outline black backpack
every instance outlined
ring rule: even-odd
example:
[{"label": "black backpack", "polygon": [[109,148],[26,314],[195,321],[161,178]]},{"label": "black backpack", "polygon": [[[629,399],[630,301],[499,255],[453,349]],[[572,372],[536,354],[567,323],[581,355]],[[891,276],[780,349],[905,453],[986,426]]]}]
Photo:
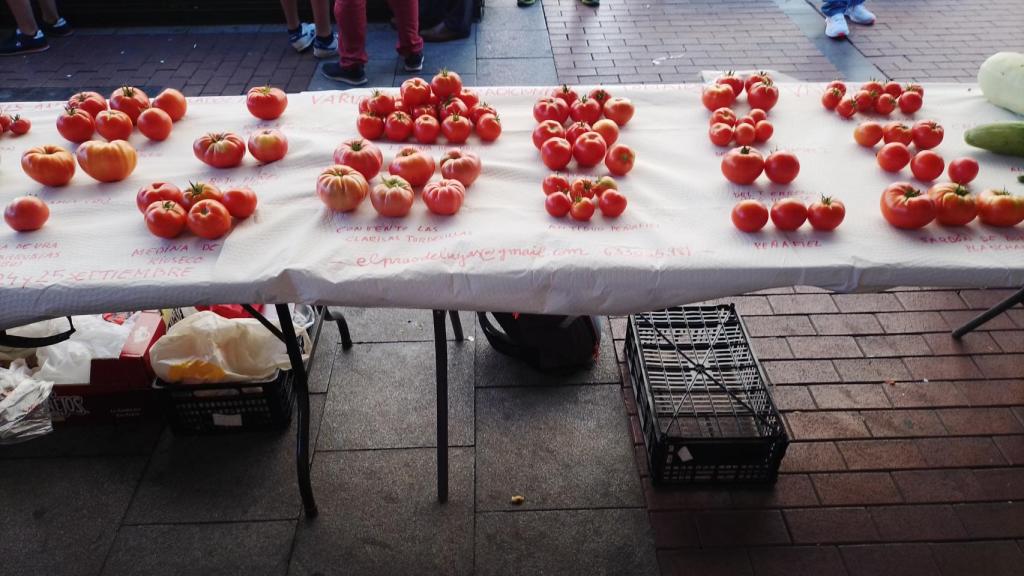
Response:
[{"label": "black backpack", "polygon": [[601,326],[598,318],[590,316],[568,316],[510,313],[491,313],[502,330],[495,327],[488,318],[487,313],[480,312],[478,318],[483,332],[489,342],[498,352],[522,360],[540,372],[555,374],[566,374],[589,367],[599,357],[601,338]]}]

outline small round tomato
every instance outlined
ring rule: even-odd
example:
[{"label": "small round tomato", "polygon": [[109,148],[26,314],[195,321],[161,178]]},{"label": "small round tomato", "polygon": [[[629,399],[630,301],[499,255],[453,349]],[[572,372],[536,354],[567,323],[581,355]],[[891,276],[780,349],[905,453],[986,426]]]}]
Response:
[{"label": "small round tomato", "polygon": [[731,86],[724,84],[713,84],[704,87],[702,93],[701,100],[704,106],[710,111],[714,111],[720,108],[731,106],[736,99],[736,95]]},{"label": "small round tomato", "polygon": [[581,122],[574,122],[565,130],[565,138],[573,145],[578,137],[583,134],[592,131],[591,125],[585,122]]},{"label": "small round tomato", "polygon": [[882,115],[887,116],[891,114],[897,107],[897,99],[893,95],[886,93],[882,93],[874,103],[874,107],[875,111]]},{"label": "small round tomato", "polygon": [[486,103],[478,103],[478,104],[470,108],[469,117],[474,123],[477,122],[482,115],[488,113],[498,115],[497,111],[493,107]]},{"label": "small round tomato", "polygon": [[936,220],[941,224],[947,226],[964,226],[976,218],[978,210],[976,200],[966,187],[955,183],[941,183],[933,186],[928,190],[928,194],[935,204],[936,210]]},{"label": "small round tomato", "polygon": [[496,140],[500,135],[502,131],[502,127],[499,117],[493,114],[487,113],[480,116],[475,123],[475,128],[476,132],[482,141],[489,142]]},{"label": "small round tomato", "polygon": [[767,112],[758,108],[754,108],[746,115],[752,119],[755,126],[758,122],[767,120],[768,116]]},{"label": "small round tomato", "polygon": [[942,142],[944,135],[944,131],[943,127],[933,120],[922,120],[915,123],[911,130],[914,145],[920,150],[926,150],[935,148]]},{"label": "small round tomato", "polygon": [[470,187],[480,174],[482,166],[479,156],[472,152],[453,149],[446,152],[440,159],[440,171],[442,179],[453,179],[459,181],[466,188]]},{"label": "small round tomato", "polygon": [[727,146],[732,142],[734,135],[734,131],[733,127],[727,124],[719,122],[710,126],[709,131],[709,137],[712,143],[717,146]]},{"label": "small round tomato", "polygon": [[429,104],[424,104],[413,107],[410,113],[414,120],[422,116],[427,115],[438,119],[438,114],[436,108]]},{"label": "small round tomato", "polygon": [[822,94],[821,103],[824,108],[828,110],[835,110],[843,98],[844,93],[836,89],[832,88],[833,89],[828,89]]},{"label": "small round tomato", "polygon": [[14,115],[10,128],[11,133],[16,136],[20,136],[29,132],[31,128],[31,121],[28,119],[19,115]]},{"label": "small round tomato", "polygon": [[37,230],[43,227],[49,217],[50,212],[46,203],[37,197],[33,196],[23,196],[13,199],[6,207],[4,213],[4,221],[14,230],[20,232],[28,232]]},{"label": "small round tomato", "polygon": [[577,122],[585,122],[592,125],[600,119],[602,114],[602,106],[597,100],[584,96],[572,104],[570,110],[570,117]]},{"label": "small round tomato", "polygon": [[461,78],[458,73],[442,68],[432,79],[430,84],[432,91],[440,99],[444,99],[450,96],[457,95],[462,91],[463,85]]},{"label": "small round tomato", "polygon": [[843,81],[839,80],[833,80],[827,84],[826,89],[829,90],[835,89],[835,90],[839,91],[841,96],[846,94],[847,90],[847,86]]},{"label": "small round tomato", "polygon": [[246,144],[239,136],[233,133],[228,132],[224,133],[208,133],[196,139],[193,145],[193,150],[195,157],[210,166],[217,168],[231,168],[241,164],[246,151]]},{"label": "small round tomato", "polygon": [[563,100],[567,105],[571,106],[579,97],[576,91],[564,84],[554,89],[550,95],[553,97]]},{"label": "small round tomato", "polygon": [[741,116],[737,121],[737,127],[742,124],[748,124],[753,127],[756,125],[756,120],[749,115]]},{"label": "small round tomato", "polygon": [[709,126],[718,123],[723,123],[734,127],[738,123],[738,119],[734,111],[730,108],[720,108],[713,111],[709,121]]},{"label": "small round tomato", "polygon": [[610,119],[604,118],[594,123],[592,127],[593,131],[601,135],[607,145],[610,146],[617,141],[619,134],[619,126]]},{"label": "small round tomato", "polygon": [[894,81],[890,81],[883,85],[883,92],[897,99],[903,93],[903,89],[899,83]]},{"label": "small round tomato", "polygon": [[108,109],[108,105],[106,100],[101,94],[91,91],[84,91],[74,94],[67,102],[68,106],[79,108],[87,112],[90,116],[94,118],[101,112]]},{"label": "small round tomato", "polygon": [[988,225],[998,227],[1011,227],[1021,223],[1024,219],[1024,197],[1012,194],[1004,189],[1000,190],[988,189],[981,193],[978,199],[978,216],[980,221]]},{"label": "small round tomato", "polygon": [[632,170],[635,162],[636,156],[635,152],[628,146],[624,144],[617,143],[609,149],[605,158],[605,165],[612,174],[619,176],[625,175]]},{"label": "small round tomato", "polygon": [[474,106],[479,103],[480,99],[476,91],[469,88],[463,87],[456,97],[463,102],[467,108],[467,116],[469,111]]},{"label": "small round tomato", "polygon": [[173,88],[167,88],[160,93],[152,102],[152,106],[166,112],[173,122],[179,121],[187,113],[187,101],[184,95],[179,91]]},{"label": "small round tomato", "polygon": [[154,141],[162,141],[167,139],[171,132],[173,127],[173,122],[170,116],[164,110],[153,107],[142,111],[137,119],[138,130],[147,138]]},{"label": "small round tomato", "polygon": [[733,183],[747,185],[751,184],[760,176],[764,169],[764,160],[761,154],[755,149],[745,146],[732,149],[724,155],[721,164],[721,170],[726,179]]},{"label": "small round tomato", "polygon": [[778,89],[771,80],[767,80],[758,83],[753,86],[752,90],[748,90],[748,103],[754,108],[758,108],[767,111],[771,110],[776,104],[779,97],[779,93]]},{"label": "small round tomato", "polygon": [[542,182],[542,189],[546,196],[557,192],[570,190],[570,181],[564,176],[557,173],[552,173],[545,177]]},{"label": "small round tomato", "polygon": [[385,123],[384,134],[389,141],[396,142],[405,142],[413,132],[414,124],[410,116],[404,112],[400,111],[394,111],[388,115]]},{"label": "small round tomato", "polygon": [[755,126],[755,142],[766,142],[771,138],[774,132],[774,128],[771,122],[767,120],[759,120]]},{"label": "small round tomato", "polygon": [[145,224],[151,233],[158,237],[169,239],[178,237],[184,230],[187,224],[187,216],[183,206],[171,200],[153,201],[143,212]]},{"label": "small round tomato", "polygon": [[924,88],[920,84],[914,83],[908,83],[904,88],[904,92],[912,92],[916,93],[923,98],[924,94]]},{"label": "small round tomato", "polygon": [[251,87],[247,93],[246,104],[248,110],[253,116],[262,120],[273,120],[281,116],[284,112],[288,104],[287,95],[281,89],[269,86]]},{"label": "small round tomato", "polygon": [[543,122],[547,120],[552,120],[557,122],[562,125],[569,116],[570,108],[565,102],[558,98],[546,97],[538,100],[533,107],[533,116],[537,122]]},{"label": "small round tomato", "polygon": [[907,90],[897,100],[900,110],[906,114],[912,114],[918,111],[922,107],[923,101],[923,97],[915,91]]},{"label": "small round tomato", "polygon": [[131,118],[123,112],[116,110],[105,110],[96,115],[95,122],[96,130],[101,136],[109,141],[118,140],[126,140],[130,138],[133,128],[133,124]]},{"label": "small round tomato", "polygon": [[627,198],[616,190],[609,190],[599,195],[598,206],[601,212],[604,217],[613,218],[620,216],[627,207]]},{"label": "small round tomato", "polygon": [[359,138],[346,141],[339,145],[333,153],[333,160],[335,164],[348,166],[357,170],[369,182],[379,173],[383,164],[383,156],[381,150],[375,145],[367,140]]},{"label": "small round tomato", "polygon": [[202,200],[215,200],[221,203],[223,195],[219,188],[214,185],[200,181],[198,182],[189,182],[189,187],[184,190],[182,196],[182,205],[186,211],[191,209],[195,204]]},{"label": "small round tomato", "polygon": [[887,187],[881,196],[880,207],[884,218],[894,227],[904,229],[916,229],[924,227],[935,218],[936,211],[934,203],[930,197],[906,182],[897,182]]},{"label": "small round tomato", "polygon": [[155,182],[148,185],[141,187],[137,193],[136,201],[138,209],[144,214],[149,206],[156,202],[169,201],[179,204],[184,204],[184,200],[182,192],[176,185],[166,182]]},{"label": "small round tomato", "polygon": [[790,152],[781,150],[773,152],[765,159],[764,168],[765,175],[773,182],[780,184],[787,184],[793,181],[799,173],[800,169],[800,164],[796,155]]},{"label": "small round tomato", "polygon": [[445,117],[441,124],[441,132],[449,143],[456,144],[464,143],[469,137],[472,132],[472,123],[468,117],[456,114]]},{"label": "small round tomato", "polygon": [[752,233],[761,230],[767,223],[769,219],[769,211],[767,207],[758,200],[748,199],[739,202],[734,206],[731,212],[731,219],[735,227],[743,232]]},{"label": "small round tomato", "polygon": [[591,189],[596,196],[600,197],[605,192],[609,190],[618,190],[618,186],[615,180],[608,175],[600,177],[591,183]]},{"label": "small round tomato", "polygon": [[717,78],[716,77],[715,84],[724,84],[730,86],[737,97],[744,91],[744,83],[743,79],[736,75],[735,75],[733,71],[729,71]]},{"label": "small round tomato", "polygon": [[591,198],[582,197],[584,198],[575,198],[570,209],[569,214],[573,220],[582,221],[590,221],[594,214],[597,207]]},{"label": "small round tomato", "polygon": [[141,90],[137,88],[129,86],[124,86],[114,91],[109,100],[110,108],[124,113],[129,116],[133,125],[136,121],[142,111],[150,107],[150,102],[148,96]]},{"label": "small round tomato", "polygon": [[807,219],[808,211],[806,205],[802,202],[794,198],[785,198],[774,202],[770,210],[770,218],[774,225],[779,229],[785,231],[794,231],[804,224]]},{"label": "small round tomato", "polygon": [[186,222],[188,229],[197,236],[210,240],[221,238],[231,230],[231,216],[226,207],[216,200],[201,200],[189,209]]},{"label": "small round tomato", "polygon": [[381,179],[380,183],[373,187],[369,195],[372,206],[382,217],[403,217],[408,214],[414,202],[414,192],[411,185],[405,180],[398,176],[388,176]]},{"label": "small round tomato", "polygon": [[434,158],[410,146],[401,149],[389,165],[388,170],[390,174],[400,176],[414,186],[424,186],[435,172],[435,163]]},{"label": "small round tomato", "polygon": [[562,191],[557,191],[547,195],[545,202],[545,210],[552,216],[558,218],[564,217],[569,214],[572,206],[572,201],[566,192]]},{"label": "small round tomato", "polygon": [[0,134],[9,130],[13,121],[12,117],[7,114],[0,111]]},{"label": "small round tomato", "polygon": [[465,188],[458,180],[443,179],[427,184],[423,190],[422,197],[429,211],[439,215],[453,215],[458,212],[465,198]]},{"label": "small round tomato", "polygon": [[613,97],[611,93],[602,87],[598,87],[591,90],[587,95],[587,97],[598,102],[599,105],[603,106],[605,102]]},{"label": "small round tomato", "polygon": [[367,101],[367,110],[383,118],[385,118],[396,110],[395,100],[391,95],[387,94],[380,90],[374,89]]},{"label": "small round tomato", "polygon": [[910,168],[916,179],[926,182],[930,182],[941,176],[945,168],[943,158],[932,150],[922,150],[915,154],[910,163]]},{"label": "small round tomato", "polygon": [[821,231],[831,231],[837,228],[841,224],[845,217],[845,206],[841,201],[835,200],[827,196],[822,196],[820,200],[813,203],[808,207],[807,218],[813,229]]},{"label": "small round tomato", "polygon": [[607,99],[603,106],[603,113],[606,118],[612,121],[619,127],[624,126],[630,121],[635,112],[635,107],[629,99],[622,97],[615,97]]},{"label": "small round tomato", "polygon": [[898,142],[891,142],[881,147],[876,155],[876,159],[880,167],[887,172],[898,172],[904,168],[911,160],[911,153],[905,144]]},{"label": "small round tomato", "polygon": [[563,169],[568,165],[572,158],[573,149],[571,144],[565,138],[555,137],[547,140],[543,143],[540,149],[543,163],[551,170],[559,170]]},{"label": "small round tomato", "polygon": [[43,185],[57,187],[66,185],[72,178],[75,172],[75,160],[71,153],[61,147],[52,145],[47,145],[28,149],[21,156],[21,165],[23,170],[29,177]]},{"label": "small round tomato", "polygon": [[371,112],[361,113],[357,121],[357,130],[362,137],[371,140],[376,140],[382,137],[385,131],[385,120],[380,116]]},{"label": "small round tomato", "polygon": [[539,124],[534,130],[532,136],[533,143],[537,149],[540,149],[545,142],[552,138],[565,138],[566,134],[564,127],[555,120],[545,120]]},{"label": "small round tomato", "polygon": [[951,180],[956,183],[966,185],[975,179],[979,172],[979,165],[977,161],[972,158],[966,157],[962,157],[951,161],[948,167],[948,174]]},{"label": "small round tomato", "polygon": [[417,117],[413,124],[413,135],[417,142],[424,144],[433,144],[437,139],[441,131],[441,125],[435,117],[427,115]]},{"label": "small round tomato", "polygon": [[857,110],[856,104],[852,96],[844,96],[837,105],[835,109],[836,113],[841,117],[845,119],[851,118],[856,114]]},{"label": "small round tomato", "polygon": [[91,140],[80,145],[76,151],[76,156],[79,166],[91,177],[101,182],[116,182],[126,179],[134,170],[137,163],[137,155],[135,150],[128,142],[121,140],[106,142]]},{"label": "small round tomato", "polygon": [[581,167],[590,167],[595,166],[603,160],[608,150],[607,145],[601,135],[596,132],[591,131],[580,135],[573,143],[573,156]]},{"label": "small round tomato", "polygon": [[752,74],[745,79],[744,83],[744,87],[748,94],[757,83],[761,83],[771,81],[771,78],[768,72],[764,71],[759,71],[759,72]]},{"label": "small round tomato", "polygon": [[854,140],[861,146],[872,148],[883,138],[883,128],[879,123],[872,121],[866,121],[859,124],[854,131]]},{"label": "small round tomato", "polygon": [[912,144],[914,139],[912,130],[905,124],[901,122],[891,122],[883,126],[883,139],[885,143],[898,142],[908,146]]},{"label": "small round tomato", "polygon": [[449,116],[455,114],[462,116],[469,117],[469,108],[459,99],[455,97],[448,97],[439,108],[439,120],[442,121]]},{"label": "small round tomato", "polygon": [[875,100],[871,93],[865,90],[860,90],[853,95],[857,110],[861,112],[868,112],[873,110]]},{"label": "small round tomato", "polygon": [[248,139],[247,145],[249,153],[258,161],[265,164],[274,162],[284,158],[288,150],[288,141],[285,135],[279,130],[267,128],[259,130],[251,134]]},{"label": "small round tomato", "polygon": [[734,129],[733,135],[737,145],[743,146],[747,146],[754,143],[756,140],[756,129],[754,125],[746,122],[740,122]]},{"label": "small round tomato", "polygon": [[59,114],[56,123],[58,133],[67,140],[76,143],[81,143],[90,139],[95,131],[95,123],[93,117],[84,110],[77,108],[66,106],[63,114]]},{"label": "small round tomato", "polygon": [[432,90],[429,84],[421,78],[415,77],[403,81],[400,87],[400,93],[403,103],[411,107],[429,103],[431,98]]},{"label": "small round tomato", "polygon": [[252,215],[256,210],[258,203],[258,198],[255,192],[251,188],[244,186],[225,189],[221,201],[232,217],[240,220],[245,219]]},{"label": "small round tomato", "polygon": [[570,197],[574,199],[583,197],[592,198],[597,194],[594,188],[595,183],[591,178],[581,177],[573,181],[569,190],[570,194]]}]

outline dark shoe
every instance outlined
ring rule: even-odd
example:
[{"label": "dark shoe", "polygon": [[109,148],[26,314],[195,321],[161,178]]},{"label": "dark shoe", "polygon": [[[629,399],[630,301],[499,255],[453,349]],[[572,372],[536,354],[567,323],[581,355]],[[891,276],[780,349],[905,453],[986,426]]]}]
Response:
[{"label": "dark shoe", "polygon": [[348,67],[343,67],[337,63],[325,63],[320,69],[321,75],[329,79],[345,83],[354,86],[366,84],[368,80],[366,76],[362,65],[356,65]]},{"label": "dark shoe", "polygon": [[445,42],[469,37],[469,33],[459,33],[449,28],[442,22],[435,26],[419,33],[425,42]]},{"label": "dark shoe", "polygon": [[74,31],[68,22],[60,16],[57,21],[52,24],[44,22],[42,23],[41,27],[45,35],[49,37],[59,37],[61,38],[71,36]]},{"label": "dark shoe", "polygon": [[423,70],[424,57],[422,53],[415,53],[409,55],[404,58],[404,70],[407,72],[418,72]]},{"label": "dark shoe", "polygon": [[587,7],[598,7],[600,4],[599,0],[580,0],[581,4]]},{"label": "dark shoe", "polygon": [[529,7],[535,5],[536,1],[537,0],[517,0],[517,6],[522,7]]},{"label": "dark shoe", "polygon": [[47,39],[40,29],[33,37],[17,31],[0,45],[0,56],[13,56],[41,52],[49,49],[49,45]]}]

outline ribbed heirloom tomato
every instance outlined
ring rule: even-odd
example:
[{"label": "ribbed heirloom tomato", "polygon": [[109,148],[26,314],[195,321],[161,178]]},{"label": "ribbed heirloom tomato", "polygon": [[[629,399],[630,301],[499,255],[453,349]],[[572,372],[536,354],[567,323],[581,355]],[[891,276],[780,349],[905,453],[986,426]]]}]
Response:
[{"label": "ribbed heirloom tomato", "polygon": [[465,189],[461,183],[456,180],[443,179],[427,184],[424,188],[422,195],[425,204],[432,213],[440,215],[453,215],[458,212],[464,200],[465,194]]},{"label": "ribbed heirloom tomato", "polygon": [[173,127],[173,122],[170,116],[164,110],[153,107],[142,111],[137,120],[137,124],[140,132],[149,139],[155,141],[162,141],[167,139],[171,132]]},{"label": "ribbed heirloom tomato", "polygon": [[136,151],[128,142],[121,140],[106,142],[91,140],[80,145],[75,153],[79,166],[91,177],[101,182],[115,182],[123,180],[129,176],[136,167],[137,159]]},{"label": "ribbed heirloom tomato", "polygon": [[978,216],[982,223],[997,227],[1009,227],[1014,226],[1024,221],[1024,197],[1014,195],[1006,190],[987,189],[982,192],[978,199]]},{"label": "ribbed heirloom tomato", "polygon": [[355,210],[368,194],[368,184],[365,178],[356,170],[347,166],[339,165],[334,165],[323,170],[317,179],[316,192],[321,201],[331,210],[345,212]]},{"label": "ribbed heirloom tomato", "polygon": [[264,120],[272,120],[281,116],[284,112],[288,104],[287,96],[281,89],[269,86],[251,87],[247,94],[246,105],[250,113],[257,118]]},{"label": "ribbed heirloom tomato", "polygon": [[215,200],[221,203],[223,195],[219,188],[212,184],[200,181],[201,182],[190,182],[188,188],[183,191],[182,200],[182,205],[186,210],[190,210],[192,206],[202,200]]},{"label": "ribbed heirloom tomato", "polygon": [[930,197],[906,182],[897,182],[887,187],[882,194],[880,201],[880,206],[883,216],[892,226],[902,229],[918,229],[927,225],[935,218],[936,210],[934,203]]},{"label": "ribbed heirloom tomato", "polygon": [[220,238],[229,232],[231,227],[231,216],[225,206],[216,200],[201,200],[190,208],[186,220],[187,227],[194,234],[202,238],[211,240]]},{"label": "ribbed heirloom tomato", "polygon": [[390,164],[388,170],[390,174],[400,176],[410,183],[413,187],[425,185],[435,171],[435,161],[432,157],[411,146],[400,149]]},{"label": "ribbed heirloom tomato", "polygon": [[955,183],[941,183],[933,186],[928,190],[928,194],[935,204],[936,210],[936,219],[940,224],[948,226],[963,226],[975,219],[978,210],[976,200],[966,187]]},{"label": "ribbed heirloom tomato", "polygon": [[187,215],[182,206],[171,200],[153,202],[143,210],[145,224],[151,233],[158,237],[170,239],[179,236],[187,226]]},{"label": "ribbed heirloom tomato", "polygon": [[4,221],[14,230],[20,232],[34,231],[40,229],[49,218],[50,211],[45,202],[34,196],[22,196],[14,199],[6,207],[4,213]]},{"label": "ribbed heirloom tomato", "polygon": [[249,153],[257,160],[262,163],[271,163],[284,158],[288,150],[288,140],[282,132],[276,129],[262,129],[251,134],[248,139],[247,145]]},{"label": "ribbed heirloom tomato", "polygon": [[171,88],[167,88],[152,100],[152,106],[165,111],[174,123],[184,117],[187,111],[187,101],[184,95],[178,90]]},{"label": "ribbed heirloom tomato", "polygon": [[379,184],[373,187],[369,194],[371,203],[374,208],[382,217],[402,217],[408,214],[414,202],[414,193],[410,184],[403,178],[393,175],[382,178]]},{"label": "ribbed heirloom tomato", "polygon": [[731,182],[744,185],[751,184],[760,176],[764,169],[764,160],[758,150],[744,146],[730,150],[722,159],[721,168],[723,175]]},{"label": "ribbed heirloom tomato", "polygon": [[224,189],[221,202],[231,215],[233,217],[237,219],[246,219],[254,213],[258,204],[258,198],[255,192],[251,188],[243,186]]},{"label": "ribbed heirloom tomato", "polygon": [[209,165],[216,168],[228,168],[237,166],[241,164],[245,154],[246,148],[245,142],[237,135],[229,132],[223,133],[208,133],[195,140],[193,146],[194,155],[200,160]]},{"label": "ribbed heirloom tomato", "polygon": [[474,153],[457,149],[449,150],[441,157],[440,164],[440,171],[442,178],[457,180],[467,188],[477,179],[481,171],[482,165],[479,157]]},{"label": "ribbed heirloom tomato", "polygon": [[175,203],[184,205],[184,198],[182,192],[179,187],[171,183],[165,182],[155,182],[142,187],[137,192],[136,202],[138,208],[144,215],[149,206],[156,202],[167,201],[171,201]]},{"label": "ribbed heirloom tomato", "polygon": [[110,108],[127,114],[134,125],[143,110],[150,107],[150,102],[148,96],[141,90],[137,88],[129,86],[124,86],[114,91],[109,100]]},{"label": "ribbed heirloom tomato", "polygon": [[46,145],[28,149],[23,154],[21,160],[22,169],[29,177],[43,185],[57,187],[66,185],[72,178],[75,172],[75,160],[71,153],[63,148],[53,145]]},{"label": "ribbed heirloom tomato", "polygon": [[383,164],[383,154],[377,146],[362,138],[345,141],[334,151],[333,158],[335,164],[345,165],[353,168],[360,172],[368,182],[378,175]]},{"label": "ribbed heirloom tomato", "polygon": [[95,122],[96,131],[105,139],[109,141],[118,140],[127,140],[131,136],[133,129],[133,123],[130,117],[123,112],[116,110],[105,110],[100,112],[96,115]]}]

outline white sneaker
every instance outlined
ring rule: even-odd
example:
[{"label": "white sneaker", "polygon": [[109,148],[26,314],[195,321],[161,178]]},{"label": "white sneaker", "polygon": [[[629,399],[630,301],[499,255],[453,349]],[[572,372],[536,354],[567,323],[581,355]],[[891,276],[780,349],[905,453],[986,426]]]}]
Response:
[{"label": "white sneaker", "polygon": [[843,13],[839,13],[825,18],[825,33],[827,37],[835,39],[841,39],[846,37],[849,33],[849,31],[846,19]]},{"label": "white sneaker", "polygon": [[320,40],[320,38],[316,38],[313,43],[313,53],[315,58],[323,58],[338,57],[338,46],[337,35],[332,33],[332,38],[330,43],[325,43]]},{"label": "white sneaker", "polygon": [[861,25],[872,25],[875,23],[876,19],[875,15],[861,4],[859,4],[846,10],[845,14],[853,23]]},{"label": "white sneaker", "polygon": [[315,38],[315,26],[311,23],[301,23],[299,33],[289,35],[289,41],[293,48],[298,52],[302,52],[309,48]]}]

